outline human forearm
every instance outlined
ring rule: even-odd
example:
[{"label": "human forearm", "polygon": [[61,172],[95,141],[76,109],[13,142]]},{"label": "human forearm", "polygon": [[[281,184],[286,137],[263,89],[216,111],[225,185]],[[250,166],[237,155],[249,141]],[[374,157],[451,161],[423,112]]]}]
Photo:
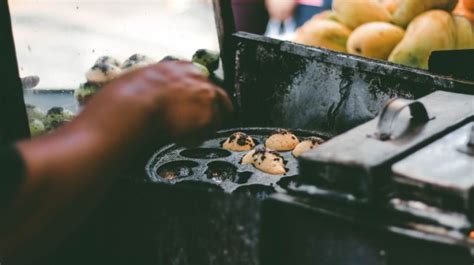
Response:
[{"label": "human forearm", "polygon": [[23,262],[25,258],[32,258],[51,249],[70,231],[74,228],[99,201],[116,174],[124,171],[138,155],[144,154],[156,147],[155,143],[175,141],[187,143],[199,141],[219,126],[221,120],[233,108],[225,93],[208,82],[192,64],[183,62],[171,62],[157,65],[127,74],[102,89],[88,104],[84,111],[73,121],[51,134],[17,144],[26,166],[26,177],[15,199],[6,210],[1,209],[0,228],[0,263],[2,256],[10,257],[5,263],[18,261]]}]

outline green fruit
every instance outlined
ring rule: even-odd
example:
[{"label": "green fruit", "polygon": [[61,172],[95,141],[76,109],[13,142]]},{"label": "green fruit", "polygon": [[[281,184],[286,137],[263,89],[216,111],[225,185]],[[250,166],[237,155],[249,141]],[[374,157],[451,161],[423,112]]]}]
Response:
[{"label": "green fruit", "polygon": [[29,122],[29,128],[31,136],[34,137],[44,134],[46,131],[45,125],[44,124],[41,120],[33,118],[31,119],[30,117]]},{"label": "green fruit", "polygon": [[198,63],[194,62],[193,64],[199,69],[204,76],[208,77],[210,76],[210,72],[209,72],[208,68],[207,68],[204,66]]},{"label": "green fruit", "polygon": [[30,104],[26,104],[26,108],[27,114],[29,119],[36,119],[42,121],[45,119],[46,115],[42,110],[35,106]]},{"label": "green fruit", "polygon": [[397,25],[403,27],[407,27],[413,19],[424,12],[435,9],[441,9],[450,12],[452,11],[458,2],[458,0],[402,0],[397,9],[393,12],[392,22]]},{"label": "green fruit", "polygon": [[433,51],[444,50],[451,50],[456,48],[456,28],[453,17],[448,12],[441,10],[432,10],[423,13],[415,18],[408,27],[402,40],[395,48],[390,55],[388,60],[391,62],[424,69],[428,69],[428,63],[430,55]]},{"label": "green fruit", "polygon": [[199,49],[201,50],[196,51],[192,58],[192,62],[201,64],[202,65],[206,67],[209,71],[209,72],[213,72],[217,70],[219,67],[220,58],[220,54],[216,52],[204,49]]},{"label": "green fruit", "polygon": [[78,102],[82,105],[86,103],[86,101],[92,97],[94,95],[100,90],[100,88],[96,86],[90,85],[86,83],[86,84],[81,85],[81,87],[75,91],[75,97]]},{"label": "green fruit", "polygon": [[52,107],[48,112],[45,120],[45,124],[46,128],[48,131],[53,130],[70,121],[74,118],[75,115],[70,111],[61,107]]}]

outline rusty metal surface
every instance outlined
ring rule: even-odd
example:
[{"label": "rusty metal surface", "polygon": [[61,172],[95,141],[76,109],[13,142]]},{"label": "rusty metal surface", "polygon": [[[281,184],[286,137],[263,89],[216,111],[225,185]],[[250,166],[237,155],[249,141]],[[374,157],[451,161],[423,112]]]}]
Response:
[{"label": "rusty metal surface", "polygon": [[417,100],[424,105],[432,119],[426,122],[420,122],[407,116],[403,119],[399,119],[396,124],[399,129],[395,137],[389,140],[383,141],[374,136],[376,134],[378,121],[375,119],[329,141],[315,150],[303,155],[300,160],[301,181],[328,189],[353,194],[361,198],[368,198],[377,193],[383,192],[382,187],[387,184],[391,164],[422,147],[443,135],[463,125],[474,115],[474,96],[439,91]]},{"label": "rusty metal surface", "polygon": [[[410,193],[405,195],[417,200],[424,201],[430,198],[432,199],[426,202],[441,207],[453,207],[457,210],[470,210],[474,205],[470,205],[474,198],[470,198],[472,190],[474,187],[474,157],[459,151],[458,148],[466,146],[473,126],[474,122],[467,124],[430,145],[394,164],[392,168],[394,181],[399,184],[398,188],[403,190],[406,187],[410,187]],[[452,197],[457,197],[456,202],[460,205],[446,205],[448,200],[453,201]]]},{"label": "rusty metal surface", "polygon": [[421,70],[322,49],[285,42],[247,33],[238,33],[233,36],[237,44],[236,53],[236,93],[244,126],[268,126],[313,129],[318,129],[333,135],[346,131],[375,117],[389,98],[397,97],[416,99],[437,90],[455,91],[474,94],[474,83],[437,75]]}]

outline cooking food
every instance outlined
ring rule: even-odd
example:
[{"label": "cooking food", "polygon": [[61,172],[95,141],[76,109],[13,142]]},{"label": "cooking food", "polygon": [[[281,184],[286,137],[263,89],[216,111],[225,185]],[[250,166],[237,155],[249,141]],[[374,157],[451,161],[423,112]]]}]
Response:
[{"label": "cooking food", "polygon": [[122,63],[117,59],[113,57],[109,56],[100,56],[95,63],[96,64],[106,64],[113,65],[117,67],[121,67]]},{"label": "cooking food", "polygon": [[255,143],[251,136],[248,135],[242,132],[236,132],[231,135],[222,145],[224,149],[227,149],[233,151],[248,151],[254,148],[256,144]]},{"label": "cooking food", "polygon": [[292,133],[287,130],[284,129],[280,129],[276,131],[265,141],[265,146],[270,149],[278,151],[288,151],[292,150],[300,143],[297,137]]},{"label": "cooking food", "polygon": [[122,68],[125,71],[129,71],[145,67],[150,65],[156,63],[154,59],[145,55],[141,54],[135,54],[130,57],[123,63]]},{"label": "cooking food", "polygon": [[121,69],[115,65],[102,63],[98,63],[93,66],[86,74],[86,78],[89,83],[95,84],[99,86],[103,84],[108,82],[117,77],[121,74]]},{"label": "cooking food", "polygon": [[324,142],[324,140],[318,137],[310,137],[304,140],[296,146],[292,152],[293,156],[298,157],[302,154],[315,148]]},{"label": "cooking food", "polygon": [[286,162],[283,158],[278,152],[265,148],[261,147],[253,150],[246,154],[241,160],[241,164],[251,164],[257,169],[269,174],[277,175],[281,175],[286,174],[287,170],[285,167]]}]

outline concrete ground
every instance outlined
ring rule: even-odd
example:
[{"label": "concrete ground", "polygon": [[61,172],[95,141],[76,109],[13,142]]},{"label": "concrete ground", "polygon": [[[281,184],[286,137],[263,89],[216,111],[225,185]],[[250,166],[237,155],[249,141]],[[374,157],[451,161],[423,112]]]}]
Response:
[{"label": "concrete ground", "polygon": [[14,34],[21,75],[39,75],[41,79],[39,89],[74,89],[86,80],[84,75],[98,57],[104,55],[111,55],[123,60],[135,53],[146,54],[158,60],[167,55],[174,55],[190,58],[197,49],[204,48],[218,50],[218,45],[212,6],[209,0],[44,0],[9,0],[12,16]]}]

